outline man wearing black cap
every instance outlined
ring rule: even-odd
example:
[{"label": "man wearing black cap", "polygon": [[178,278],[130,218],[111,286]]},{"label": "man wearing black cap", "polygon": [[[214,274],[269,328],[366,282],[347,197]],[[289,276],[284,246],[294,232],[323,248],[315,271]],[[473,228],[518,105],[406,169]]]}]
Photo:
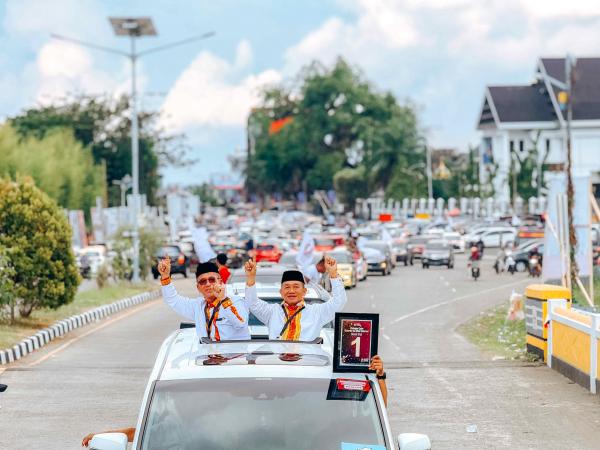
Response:
[{"label": "man wearing black cap", "polygon": [[325,266],[332,284],[332,297],[327,302],[320,304],[305,304],[304,299],[307,291],[303,274],[297,270],[289,270],[284,272],[282,276],[280,293],[283,299],[281,304],[274,304],[263,301],[258,298],[255,285],[256,275],[256,264],[254,260],[249,260],[245,265],[247,277],[247,283],[244,300],[252,313],[269,328],[269,339],[311,341],[320,336],[321,329],[326,324],[334,319],[335,313],[341,311],[346,304],[347,298],[343,283],[337,273],[337,263],[333,257],[325,256]]},{"label": "man wearing black cap", "polygon": [[202,297],[192,299],[180,296],[171,282],[170,275],[170,258],[166,257],[159,263],[158,270],[161,275],[162,293],[166,304],[179,314],[195,322],[198,337],[208,337],[214,341],[227,340],[250,340],[250,333],[248,327],[248,309],[243,300],[239,296],[226,297],[224,284],[219,273],[217,265],[211,262],[197,264],[196,277],[197,288]]}]

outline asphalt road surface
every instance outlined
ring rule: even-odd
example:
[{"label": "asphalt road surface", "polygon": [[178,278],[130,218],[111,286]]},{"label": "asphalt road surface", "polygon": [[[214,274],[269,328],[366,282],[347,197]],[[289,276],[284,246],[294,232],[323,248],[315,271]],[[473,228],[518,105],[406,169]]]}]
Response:
[{"label": "asphalt road surface", "polygon": [[[346,311],[381,313],[380,351],[386,366],[390,390],[389,411],[394,432],[420,432],[429,434],[435,449],[597,449],[600,445],[600,399],[543,365],[494,360],[493,355],[484,354],[454,332],[455,327],[480,311],[506,300],[513,288],[521,292],[528,282],[525,276],[495,275],[491,268],[492,260],[484,262],[481,280],[473,283],[467,272],[465,260],[461,257],[452,271],[445,268],[398,267],[388,278],[374,275],[350,292]],[[144,388],[159,345],[167,335],[178,327],[180,319],[158,300],[121,313],[96,324],[79,330],[10,366],[0,376],[0,381],[10,387],[0,398],[0,449],[77,449],[84,434],[135,425]],[[176,280],[180,291],[191,296],[195,288],[190,280]]]}]

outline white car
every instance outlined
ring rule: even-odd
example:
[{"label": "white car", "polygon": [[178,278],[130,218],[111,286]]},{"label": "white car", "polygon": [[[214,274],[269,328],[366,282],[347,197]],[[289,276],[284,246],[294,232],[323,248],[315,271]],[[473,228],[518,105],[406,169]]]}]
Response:
[{"label": "white car", "polygon": [[480,228],[465,236],[466,245],[477,242],[481,239],[485,248],[496,247],[511,245],[515,242],[517,233],[514,228],[508,227],[488,227],[484,228]]},{"label": "white car", "polygon": [[455,253],[464,253],[465,251],[466,244],[465,240],[461,234],[457,232],[445,232],[441,238],[446,241],[452,245]]},{"label": "white car", "polygon": [[[315,342],[258,341],[199,342],[194,329],[184,329],[172,333],[161,346],[146,388],[139,414],[132,448],[138,450],[176,449],[181,450],[209,449],[214,450],[265,449],[271,450],[356,449],[391,450],[397,448],[379,386],[373,375],[334,372],[332,363],[333,333],[325,330]],[[89,447],[98,450],[126,450],[128,437],[120,433],[104,433],[93,436]],[[397,441],[401,449],[423,450],[432,448],[426,435],[400,434]]]}]

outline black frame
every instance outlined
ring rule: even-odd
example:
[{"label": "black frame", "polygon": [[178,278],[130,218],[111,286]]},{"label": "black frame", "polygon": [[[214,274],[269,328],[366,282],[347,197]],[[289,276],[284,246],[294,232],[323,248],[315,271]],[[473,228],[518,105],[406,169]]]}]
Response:
[{"label": "black frame", "polygon": [[350,320],[371,321],[371,335],[370,358],[377,355],[378,347],[379,319],[379,314],[365,313],[339,313],[335,313],[334,332],[333,372],[345,373],[374,373],[374,371],[368,369],[369,364],[352,365],[344,364],[340,361],[341,341],[341,326],[343,320]]}]

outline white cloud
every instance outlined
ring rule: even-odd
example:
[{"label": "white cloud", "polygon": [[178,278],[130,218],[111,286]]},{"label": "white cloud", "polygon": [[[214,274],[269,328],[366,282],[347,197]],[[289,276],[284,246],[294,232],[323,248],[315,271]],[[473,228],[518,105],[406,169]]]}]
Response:
[{"label": "white cloud", "polygon": [[259,73],[240,77],[239,72],[250,64],[252,59],[252,50],[248,41],[241,41],[237,48],[235,59],[232,63],[207,51],[201,52],[189,66],[185,69],[171,88],[162,108],[164,124],[179,130],[188,127],[207,126],[240,126],[244,124],[252,106],[258,102],[261,86],[282,80],[280,73],[274,70],[267,70]]}]

